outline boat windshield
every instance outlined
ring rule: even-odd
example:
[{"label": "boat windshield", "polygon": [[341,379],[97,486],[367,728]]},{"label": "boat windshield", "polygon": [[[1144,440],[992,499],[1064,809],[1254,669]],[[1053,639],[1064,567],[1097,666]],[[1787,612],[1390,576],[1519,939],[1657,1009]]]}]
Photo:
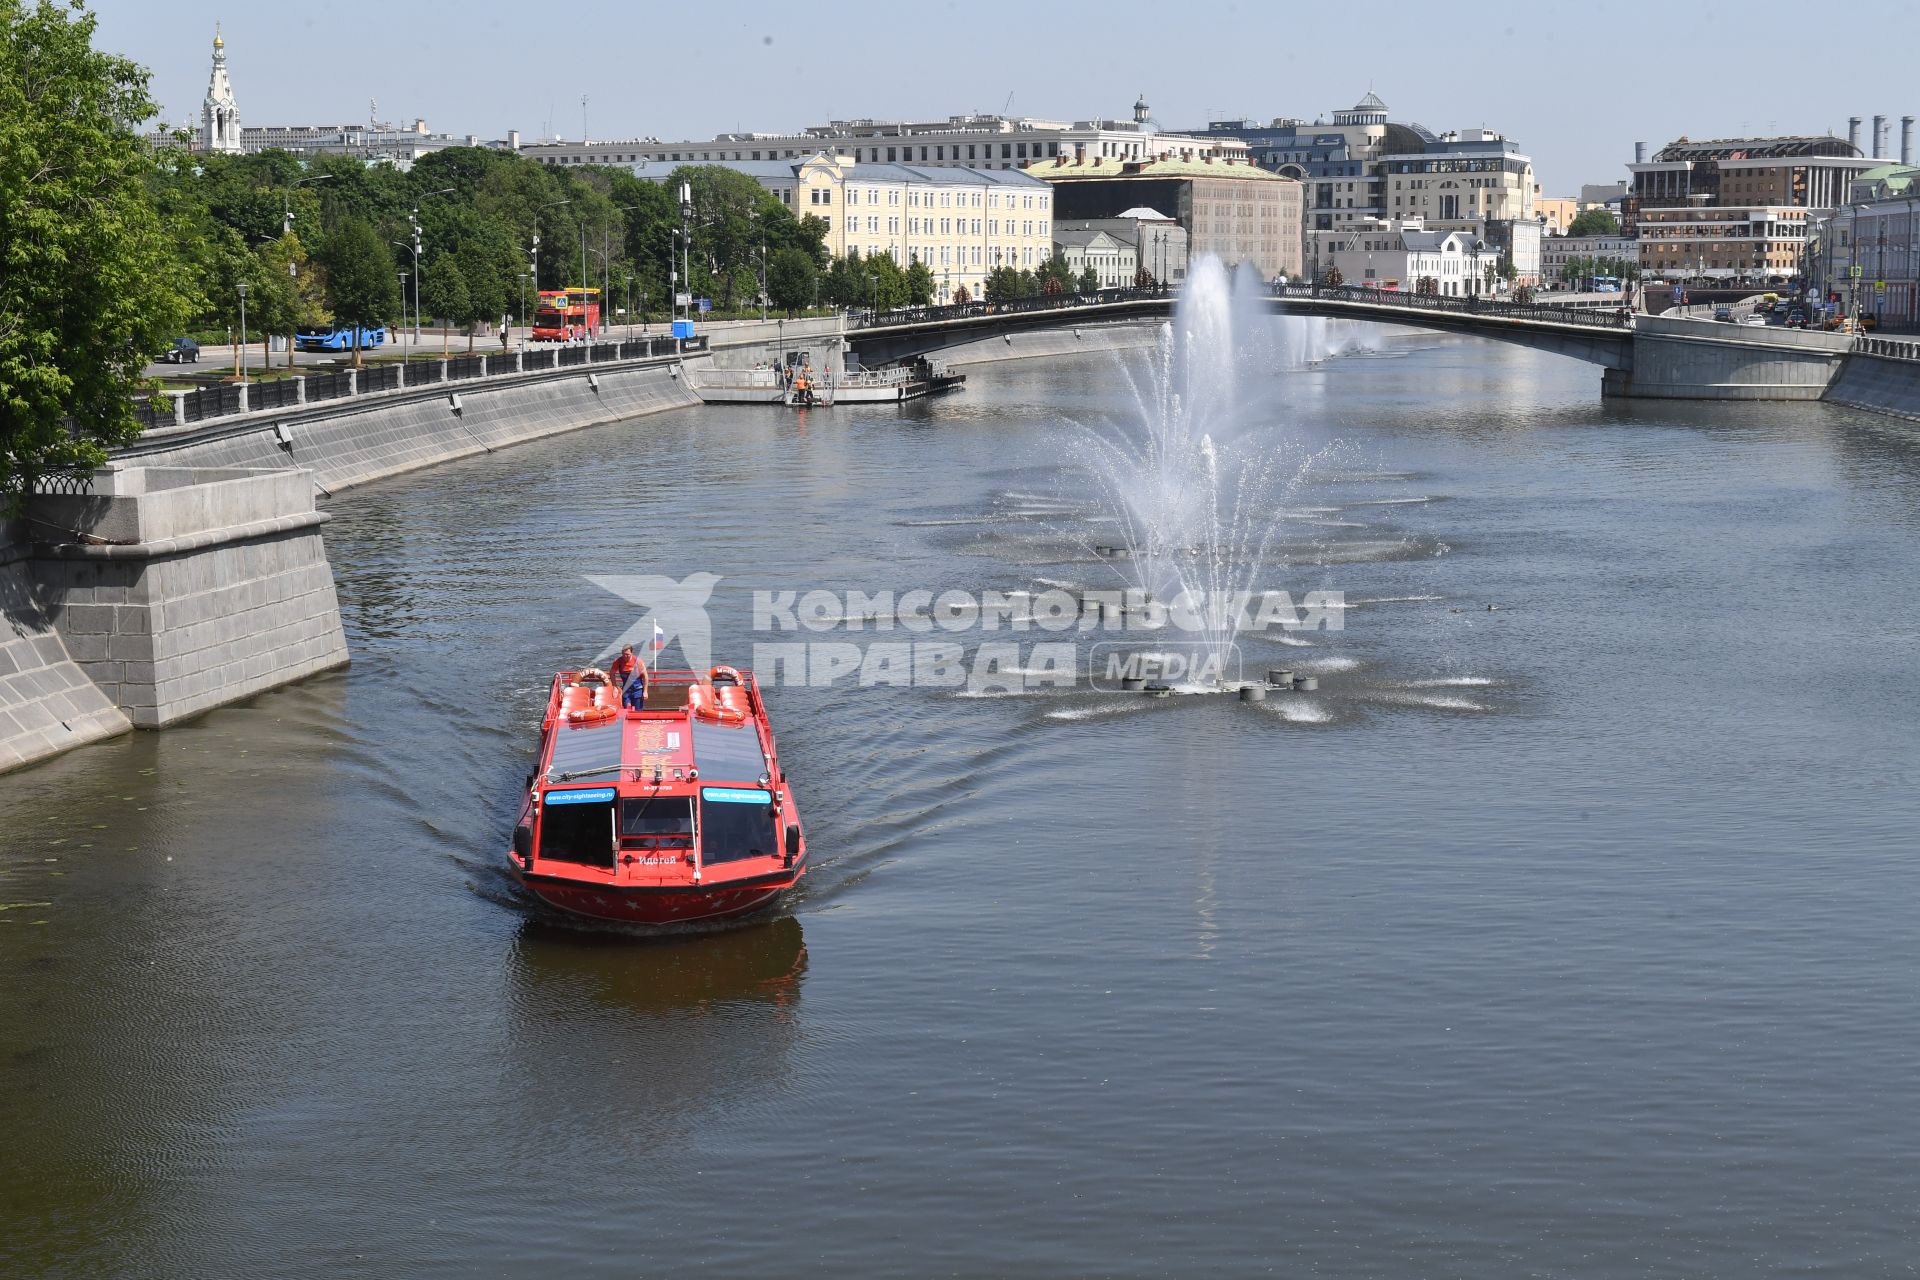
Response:
[{"label": "boat windshield", "polygon": [[613,788],[548,791],[542,808],[539,857],[610,869],[614,866]]},{"label": "boat windshield", "polygon": [[625,797],[621,801],[621,835],[624,843],[652,846],[665,845],[690,846],[693,831],[691,801],[687,796],[641,797]]},{"label": "boat windshield", "polygon": [[703,789],[701,805],[701,862],[708,865],[760,856],[772,856],[779,852],[774,809],[768,792],[760,789],[711,787]]}]

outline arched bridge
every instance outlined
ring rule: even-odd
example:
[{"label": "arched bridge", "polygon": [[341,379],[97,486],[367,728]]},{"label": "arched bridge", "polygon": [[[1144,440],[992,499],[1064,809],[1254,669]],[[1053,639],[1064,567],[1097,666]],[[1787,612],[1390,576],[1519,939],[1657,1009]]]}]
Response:
[{"label": "arched bridge", "polygon": [[[1847,359],[1854,340],[1845,335],[1596,310],[1338,288],[1295,286],[1272,290],[1263,303],[1277,314],[1334,317],[1465,334],[1532,347],[1601,366],[1603,395],[1651,398],[1789,400],[1821,399]],[[871,366],[1029,329],[1107,324],[1170,315],[1175,301],[1170,290],[1139,290],[1025,299],[1007,303],[933,307],[849,317],[847,346]]]},{"label": "arched bridge", "polygon": [[[1344,318],[1469,334],[1501,340],[1585,360],[1608,369],[1631,370],[1633,363],[1633,318],[1623,313],[1528,305],[1477,299],[1300,286],[1271,290],[1264,304],[1279,314]],[[1101,324],[1167,316],[1174,307],[1172,291],[1153,289],[1033,298],[995,304],[975,303],[855,315],[848,323],[847,344],[866,364],[882,364],[1023,330]]]}]

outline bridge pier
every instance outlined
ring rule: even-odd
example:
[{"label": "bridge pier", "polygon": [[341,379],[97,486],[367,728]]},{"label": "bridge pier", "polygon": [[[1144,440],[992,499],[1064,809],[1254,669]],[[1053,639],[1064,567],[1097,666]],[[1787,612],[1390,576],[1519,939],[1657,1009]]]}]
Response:
[{"label": "bridge pier", "polygon": [[1603,396],[1628,398],[1791,401],[1821,399],[1844,361],[1853,341],[1849,336],[1770,327],[1736,326],[1708,321],[1642,316],[1637,318],[1629,362],[1623,367],[1604,370]]}]

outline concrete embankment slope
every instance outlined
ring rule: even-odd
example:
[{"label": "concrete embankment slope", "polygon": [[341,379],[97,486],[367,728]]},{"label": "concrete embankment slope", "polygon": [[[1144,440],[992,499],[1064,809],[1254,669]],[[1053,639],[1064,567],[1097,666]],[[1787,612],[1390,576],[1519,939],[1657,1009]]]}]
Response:
[{"label": "concrete embankment slope", "polygon": [[306,468],[327,491],[580,428],[698,404],[673,359],[598,367],[575,366],[545,374],[441,384],[251,416],[233,421],[152,431],[117,456],[128,464],[174,467]]}]

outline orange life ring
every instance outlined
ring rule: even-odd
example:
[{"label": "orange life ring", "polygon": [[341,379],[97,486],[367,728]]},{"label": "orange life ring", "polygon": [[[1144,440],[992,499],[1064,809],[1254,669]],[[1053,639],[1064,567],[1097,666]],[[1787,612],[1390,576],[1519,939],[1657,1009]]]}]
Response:
[{"label": "orange life ring", "polygon": [[618,708],[603,706],[592,706],[572,709],[566,713],[566,718],[569,723],[578,726],[597,724],[611,720],[621,713]]},{"label": "orange life ring", "polygon": [[709,674],[709,680],[716,682],[725,679],[737,685],[743,683],[740,672],[735,667],[724,665],[718,665],[711,668]]},{"label": "orange life ring", "polygon": [[744,723],[746,718],[741,710],[720,704],[712,688],[706,685],[695,685],[689,690],[688,705],[697,718],[713,723],[735,725]]},{"label": "orange life ring", "polygon": [[603,684],[611,684],[611,678],[606,672],[600,669],[590,667],[578,673],[575,679],[575,683],[584,683],[592,680],[596,680]]}]

